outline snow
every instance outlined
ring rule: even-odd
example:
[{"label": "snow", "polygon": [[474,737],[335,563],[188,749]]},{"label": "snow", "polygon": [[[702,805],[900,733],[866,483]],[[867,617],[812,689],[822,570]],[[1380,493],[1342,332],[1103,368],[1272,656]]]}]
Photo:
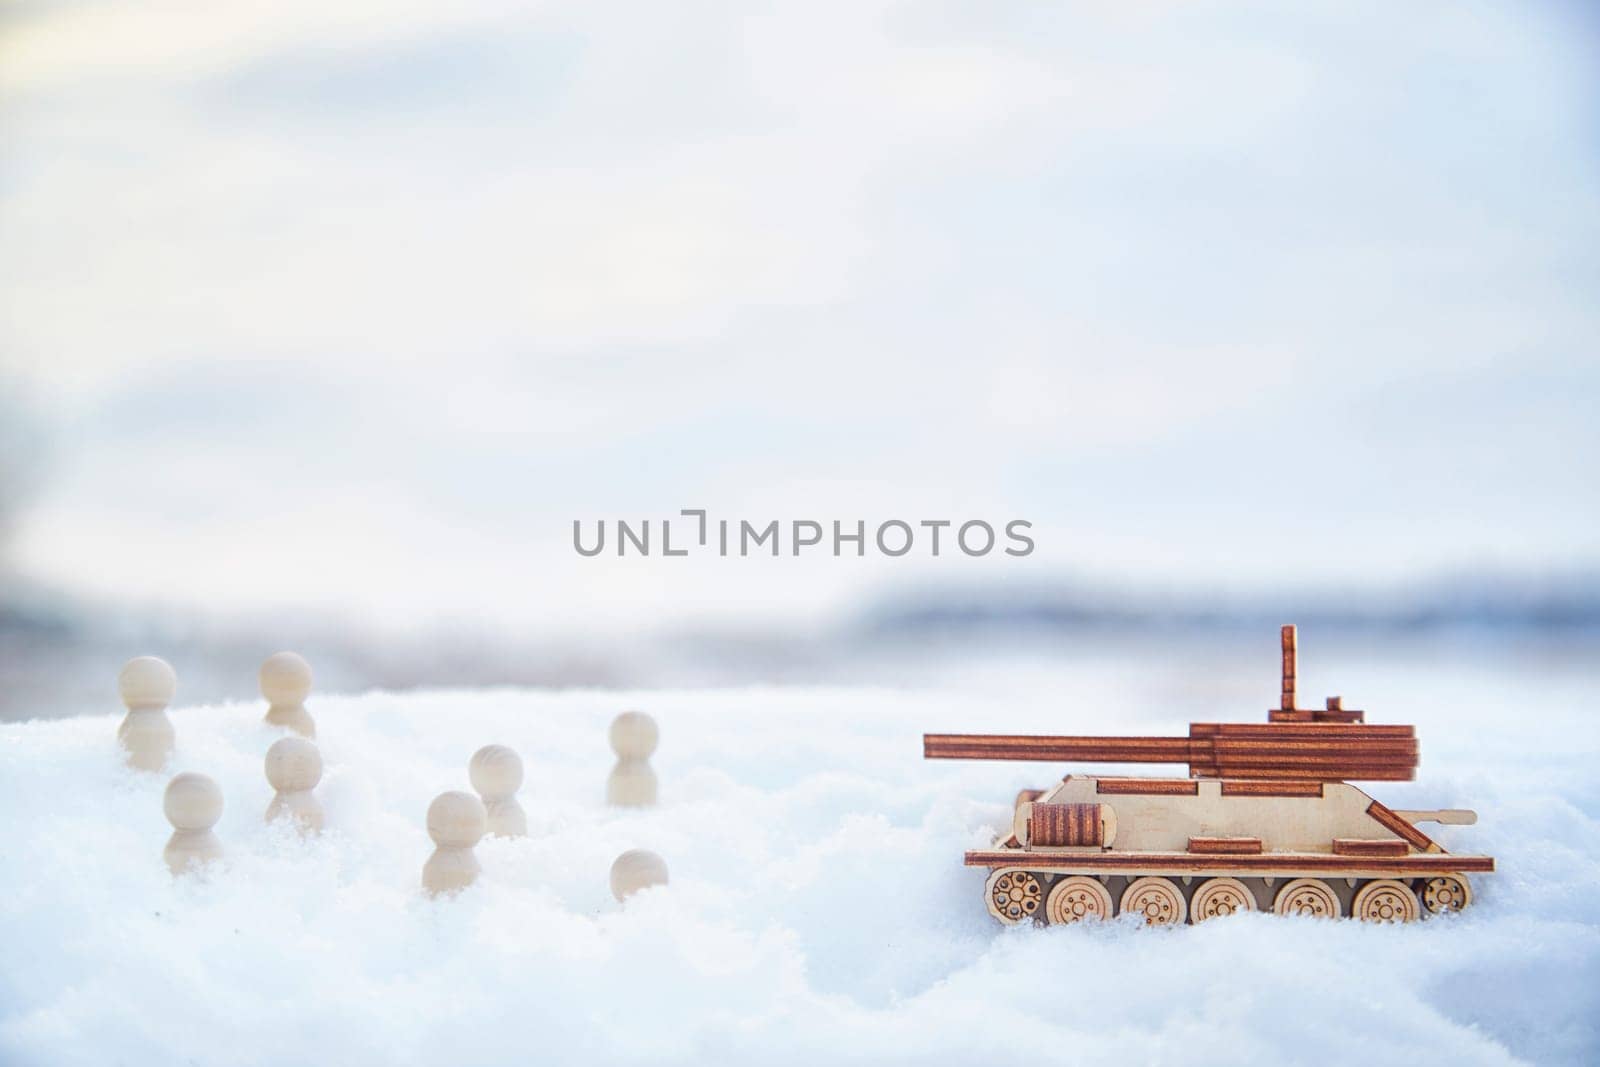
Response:
[{"label": "snow", "polygon": [[[1419,781],[1371,787],[1391,807],[1473,806],[1479,826],[1440,828],[1448,848],[1496,855],[1500,872],[1476,879],[1477,906],[1461,916],[1399,928],[1246,915],[1197,927],[1150,931],[1125,920],[1094,927],[1001,929],[980,904],[982,872],[962,868],[959,855],[1005,821],[1014,791],[1061,773],[1051,765],[924,762],[921,731],[1167,732],[1195,719],[1254,720],[1276,677],[1184,687],[1196,664],[1154,672],[1129,664],[1000,664],[944,674],[930,688],[809,687],[634,692],[489,690],[315,696],[329,832],[308,841],[260,818],[271,796],[260,761],[275,737],[254,701],[173,710],[180,745],[169,770],[203,770],[223,786],[225,861],[202,875],[171,879],[162,862],[164,775],[140,775],[119,765],[112,715],[0,727],[0,800],[8,814],[0,878],[0,1059],[7,1064],[481,1064],[538,1062],[985,1063],[1007,1054],[1048,1062],[1525,1062],[1593,1062],[1600,1057],[1600,832],[1591,675],[1463,664],[1373,665],[1360,678],[1372,721],[1417,722],[1424,752]],[[429,844],[422,815],[437,792],[465,787],[468,756],[487,742],[509,743],[525,758],[529,839],[484,841],[480,883],[457,897],[431,902],[417,888]],[[608,718],[629,706],[649,710],[661,724],[661,806],[634,813],[603,806]],[[672,882],[616,906],[606,888],[611,859],[632,846],[664,855]]]}]

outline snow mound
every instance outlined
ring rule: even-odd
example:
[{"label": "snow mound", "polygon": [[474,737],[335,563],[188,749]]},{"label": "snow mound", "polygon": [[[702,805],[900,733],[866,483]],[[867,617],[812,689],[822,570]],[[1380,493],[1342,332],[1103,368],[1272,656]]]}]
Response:
[{"label": "snow mound", "polygon": [[[1001,929],[981,906],[982,872],[962,868],[959,855],[1004,822],[1015,789],[1045,784],[1060,769],[1041,765],[926,763],[919,757],[922,730],[1181,731],[1189,708],[1130,723],[1100,709],[1126,705],[1106,678],[1041,689],[1018,675],[1012,693],[816,688],[607,693],[497,690],[316,698],[328,832],[308,841],[261,819],[270,798],[261,757],[277,736],[254,703],[175,709],[179,748],[168,771],[203,770],[223,787],[225,861],[201,875],[172,879],[163,864],[162,776],[123,769],[114,744],[117,715],[0,727],[0,800],[7,814],[0,885],[0,1062],[34,1064],[482,1064],[544,1062],[987,1063],[1001,1052],[1043,1062],[1570,1062],[1600,1059],[1596,732],[1587,722],[1588,684],[1464,676],[1451,687],[1402,672],[1384,680],[1413,714],[1376,717],[1420,724],[1423,780],[1371,790],[1394,807],[1473,806],[1481,824],[1442,832],[1447,846],[1497,855],[1501,873],[1476,880],[1478,904],[1465,915],[1401,928],[1247,915],[1192,928],[1148,931],[1124,920],[1096,927]],[[529,839],[484,841],[480,883],[453,899],[426,900],[418,872],[431,849],[422,816],[437,792],[467,788],[467,758],[490,741],[512,745],[525,759]],[[661,723],[661,806],[633,813],[604,807],[608,720],[630,706],[649,710]],[[672,883],[616,906],[606,888],[611,859],[629,847],[653,848],[670,863]]]}]

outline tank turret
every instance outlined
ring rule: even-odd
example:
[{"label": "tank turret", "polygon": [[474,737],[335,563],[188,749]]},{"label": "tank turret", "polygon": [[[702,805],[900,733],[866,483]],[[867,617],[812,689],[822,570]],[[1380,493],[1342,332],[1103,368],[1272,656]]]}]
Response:
[{"label": "tank turret", "polygon": [[989,912],[1002,922],[1070,922],[1134,911],[1153,924],[1195,921],[1248,910],[1400,921],[1459,910],[1472,901],[1467,874],[1494,871],[1493,858],[1448,853],[1416,825],[1425,822],[1470,826],[1477,818],[1468,810],[1390,810],[1349,781],[1414,778],[1419,748],[1411,725],[1367,725],[1363,711],[1344,708],[1340,697],[1330,697],[1320,710],[1296,707],[1297,635],[1293,625],[1281,628],[1281,699],[1263,724],[1191,723],[1187,737],[1119,737],[927,734],[924,757],[939,758],[1186,764],[1188,778],[1069,775],[1054,787],[1019,793],[1010,830],[990,848],[967,852],[966,865],[991,869],[984,893]]}]

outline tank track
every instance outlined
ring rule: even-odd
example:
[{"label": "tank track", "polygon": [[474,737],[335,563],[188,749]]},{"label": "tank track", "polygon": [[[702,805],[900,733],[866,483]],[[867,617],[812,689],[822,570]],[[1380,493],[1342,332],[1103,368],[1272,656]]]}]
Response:
[{"label": "tank track", "polygon": [[991,915],[1008,926],[1029,922],[1052,925],[1098,919],[1110,919],[1126,913],[1142,914],[1149,925],[1179,925],[1250,911],[1332,918],[1348,917],[1377,922],[1408,921],[1461,911],[1472,903],[1471,885],[1464,873],[1454,872],[1414,877],[1344,877],[1112,874],[1064,869],[1029,868],[1026,864],[992,869],[984,885],[985,903]]}]

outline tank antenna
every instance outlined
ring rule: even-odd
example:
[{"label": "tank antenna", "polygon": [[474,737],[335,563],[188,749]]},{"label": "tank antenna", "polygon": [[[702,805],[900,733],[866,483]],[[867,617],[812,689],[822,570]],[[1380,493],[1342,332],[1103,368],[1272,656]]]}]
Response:
[{"label": "tank antenna", "polygon": [[1282,667],[1281,710],[1290,711],[1295,710],[1297,663],[1297,636],[1295,624],[1281,626]]}]

